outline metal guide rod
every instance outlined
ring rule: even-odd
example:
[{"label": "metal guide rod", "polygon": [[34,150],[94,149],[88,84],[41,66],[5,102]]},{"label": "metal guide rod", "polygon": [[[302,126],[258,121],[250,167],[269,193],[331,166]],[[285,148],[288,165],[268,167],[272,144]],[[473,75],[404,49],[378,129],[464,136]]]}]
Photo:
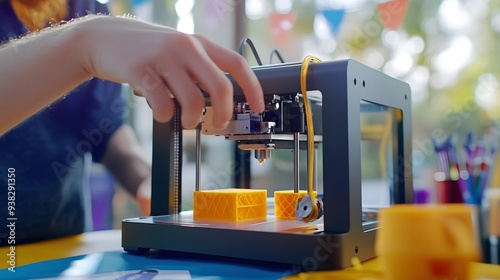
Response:
[{"label": "metal guide rod", "polygon": [[299,166],[299,151],[300,153],[299,144],[299,139],[300,133],[296,131],[293,135],[294,144],[293,148],[294,158],[294,193],[298,193],[299,189],[299,175],[300,171]]},{"label": "metal guide rod", "polygon": [[179,207],[180,202],[179,197],[180,182],[181,170],[180,172],[181,164],[181,154],[182,144],[181,139],[182,133],[181,118],[181,114],[180,107],[176,102],[176,108],[175,113],[173,118],[174,126],[174,151],[173,149],[174,156],[173,189],[173,201],[174,199],[173,208],[173,213],[177,213],[180,212]]},{"label": "metal guide rod", "polygon": [[313,170],[314,174],[313,179],[313,191],[317,191],[317,172],[318,174],[317,169],[318,155],[316,146],[315,145],[314,154],[314,163]]},{"label": "metal guide rod", "polygon": [[200,192],[201,188],[201,129],[199,124],[196,129],[196,183],[195,190]]},{"label": "metal guide rod", "polygon": [[[316,144],[315,143],[313,151],[310,151],[309,149],[309,145],[307,145],[307,170],[306,175],[307,173],[307,178],[309,178],[309,170],[312,170],[313,182],[313,186],[312,187],[313,191],[316,191],[316,178],[317,154]],[[310,156],[312,156],[313,154],[314,153],[314,160],[312,163],[312,169],[310,167],[311,163],[310,162]],[[307,181],[307,185],[309,183],[308,179]]]}]

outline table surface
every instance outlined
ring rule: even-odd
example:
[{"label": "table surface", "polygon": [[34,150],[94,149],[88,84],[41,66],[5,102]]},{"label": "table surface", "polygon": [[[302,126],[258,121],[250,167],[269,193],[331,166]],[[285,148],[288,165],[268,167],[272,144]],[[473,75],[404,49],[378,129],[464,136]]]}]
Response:
[{"label": "table surface", "polygon": [[[16,246],[16,265],[17,267],[38,262],[74,256],[110,251],[122,250],[121,243],[121,230],[107,230],[105,231],[98,231],[52,240],[20,245]],[[340,271],[299,273],[299,275],[289,277],[286,279],[326,279],[325,276],[329,279],[361,279],[367,276],[374,276],[374,279],[383,279],[379,262],[377,258],[364,262],[356,268],[352,267]],[[471,270],[471,279],[500,279],[500,266],[480,263],[472,263]],[[9,264],[3,261],[0,264],[0,268],[7,268]],[[3,246],[1,255],[5,256],[4,252],[9,248]]]},{"label": "table surface", "polygon": [[[121,243],[121,230],[106,230],[104,231],[97,231],[56,239],[19,245],[15,246],[16,260],[16,266],[20,266],[37,262],[57,259],[67,257],[83,255],[101,252],[110,251],[122,250]],[[9,264],[1,260],[0,268],[7,268]],[[7,247],[1,247],[1,256],[5,256],[4,252],[7,251]]]}]

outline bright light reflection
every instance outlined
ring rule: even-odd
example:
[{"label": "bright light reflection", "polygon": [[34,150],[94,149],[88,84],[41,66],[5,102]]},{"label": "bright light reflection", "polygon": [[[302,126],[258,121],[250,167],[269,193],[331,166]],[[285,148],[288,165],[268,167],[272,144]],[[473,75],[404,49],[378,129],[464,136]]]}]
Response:
[{"label": "bright light reflection", "polygon": [[191,13],[194,6],[194,0],[177,0],[175,4],[175,10],[180,19],[181,18],[190,14]]},{"label": "bright light reflection", "polygon": [[270,5],[268,1],[262,0],[246,0],[245,5],[245,9],[246,15],[249,19],[256,20],[260,19],[266,16],[270,11]]},{"label": "bright light reflection", "polygon": [[458,36],[451,40],[450,47],[443,51],[438,55],[437,55],[433,61],[434,66],[437,71],[444,72],[452,73],[458,71],[464,67],[468,62],[470,58],[472,51],[472,44],[469,38],[465,36]]},{"label": "bright light reflection", "polygon": [[433,35],[440,33],[440,29],[438,24],[438,20],[434,17],[428,17],[423,19],[420,25],[422,29],[426,34]]},{"label": "bright light reflection", "polygon": [[283,30],[291,30],[293,27],[293,23],[289,20],[283,20],[280,24],[280,28]]},{"label": "bright light reflection", "polygon": [[97,0],[97,1],[102,4],[106,4],[110,1],[108,0]]},{"label": "bright light reflection", "polygon": [[429,69],[424,66],[417,66],[412,72],[406,80],[410,85],[412,92],[412,103],[419,103],[425,101],[428,97],[428,86],[430,75]]},{"label": "bright light reflection", "polygon": [[321,40],[320,42],[319,47],[323,53],[330,53],[334,52],[337,46],[337,44],[336,40],[332,37],[329,38],[324,40]]},{"label": "bright light reflection", "polygon": [[316,0],[316,7],[321,10],[322,9],[344,9],[348,11],[351,11],[356,9],[366,2],[366,0]]},{"label": "bright light reflection", "polygon": [[184,33],[189,34],[193,34],[194,32],[194,23],[193,16],[194,15],[190,14],[183,17],[179,18],[177,25],[177,30]]},{"label": "bright light reflection", "polygon": [[[75,260],[71,262],[68,268],[60,273],[61,279],[68,277],[68,278],[78,276],[88,276],[94,274],[97,270],[104,256],[104,253],[95,253],[86,256],[81,259]],[[82,277],[82,279],[84,278],[86,277]]]},{"label": "bright light reflection", "polygon": [[401,36],[400,35],[397,31],[386,29],[385,28],[382,32],[382,40],[385,46],[394,48],[398,46],[401,40]]},{"label": "bright light reflection", "polygon": [[475,90],[475,98],[477,105],[485,109],[490,109],[498,106],[499,100],[497,96],[498,82],[497,78],[491,73],[481,75],[478,79],[478,83]]},{"label": "bright light reflection", "polygon": [[308,36],[303,39],[301,43],[301,48],[298,48],[302,50],[302,57],[304,57],[308,55],[312,55],[317,57],[321,60],[324,60],[333,59],[327,55],[324,54],[319,48],[318,44],[318,40],[312,36]]},{"label": "bright light reflection", "polygon": [[318,38],[322,40],[326,40],[330,38],[331,36],[331,32],[327,21],[324,17],[324,16],[318,13],[315,15],[313,27],[314,31],[314,32]]},{"label": "bright light reflection", "polygon": [[371,67],[376,69],[380,69],[383,65],[385,61],[384,56],[379,51],[373,50],[375,51],[370,51],[368,55],[367,56],[366,61],[367,65]]},{"label": "bright light reflection", "polygon": [[292,6],[293,6],[292,0],[275,0],[275,8],[278,13],[280,13],[284,14],[288,13],[292,10]]},{"label": "bright light reflection", "polygon": [[438,12],[439,14],[439,21],[441,26],[444,31],[452,32],[461,31],[467,27],[471,24],[471,16],[469,12],[462,6],[458,0],[444,0],[441,5]]},{"label": "bright light reflection", "polygon": [[493,15],[491,21],[491,25],[493,29],[495,32],[500,33],[500,13],[497,13]]},{"label": "bright light reflection", "polygon": [[395,76],[397,77],[402,76],[406,74],[410,71],[413,66],[414,62],[412,57],[409,54],[405,53],[398,53],[394,58],[387,62],[385,66],[384,67],[384,72],[391,76]]},{"label": "bright light reflection", "polygon": [[405,51],[406,51],[410,54],[415,55],[419,54],[424,50],[425,44],[423,40],[420,36],[414,36],[407,40],[407,41],[405,44]]}]

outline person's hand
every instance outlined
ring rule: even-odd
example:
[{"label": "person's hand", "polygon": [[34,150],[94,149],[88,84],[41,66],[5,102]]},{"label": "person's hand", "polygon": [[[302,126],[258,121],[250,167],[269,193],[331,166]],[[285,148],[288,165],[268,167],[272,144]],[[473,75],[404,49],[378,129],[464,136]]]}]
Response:
[{"label": "person's hand", "polygon": [[161,122],[169,121],[174,111],[173,95],[181,106],[182,112],[182,123],[185,128],[193,128],[199,124],[205,102],[197,83],[209,94],[214,110],[213,127],[223,128],[227,125],[233,112],[233,87],[223,71],[232,75],[243,90],[251,109],[258,113],[264,111],[264,105],[262,89],[257,78],[242,56],[235,52],[222,47],[202,36],[185,34],[163,26],[149,24],[132,18],[100,16],[94,16],[77,25],[81,31],[83,52],[90,54],[84,58],[83,65],[90,75],[117,82],[130,84],[136,92],[145,97],[153,110],[154,118]]}]

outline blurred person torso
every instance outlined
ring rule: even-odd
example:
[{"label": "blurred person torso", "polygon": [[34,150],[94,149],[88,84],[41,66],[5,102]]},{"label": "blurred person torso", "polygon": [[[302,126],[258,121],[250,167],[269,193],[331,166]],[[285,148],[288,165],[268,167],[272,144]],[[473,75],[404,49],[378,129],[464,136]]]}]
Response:
[{"label": "blurred person torso", "polygon": [[[85,82],[63,98],[43,110],[0,137],[0,188],[3,192],[0,196],[0,219],[6,221],[10,214],[8,210],[7,188],[8,184],[7,178],[8,170],[15,170],[15,208],[13,217],[18,218],[15,222],[15,238],[16,244],[59,237],[79,233],[90,229],[89,222],[88,176],[87,171],[89,154],[94,161],[101,161],[111,135],[124,123],[126,105],[121,93],[121,85],[93,78]],[[50,0],[44,1],[22,0],[0,0],[0,45],[21,36],[55,22],[84,16],[90,13],[108,13],[107,7],[94,0]],[[8,245],[9,229],[4,226],[0,231],[0,246]],[[20,84],[29,80],[19,80]]]}]

